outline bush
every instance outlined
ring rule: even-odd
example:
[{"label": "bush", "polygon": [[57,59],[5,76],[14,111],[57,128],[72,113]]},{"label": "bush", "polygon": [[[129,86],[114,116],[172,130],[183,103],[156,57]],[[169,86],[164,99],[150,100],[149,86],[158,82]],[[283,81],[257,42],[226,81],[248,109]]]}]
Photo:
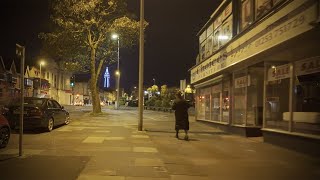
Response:
[{"label": "bush", "polygon": [[162,102],[161,106],[167,108],[171,107],[170,100],[168,99],[163,99]]},{"label": "bush", "polygon": [[155,101],[155,106],[157,107],[161,107],[162,103],[162,101],[158,99]]}]

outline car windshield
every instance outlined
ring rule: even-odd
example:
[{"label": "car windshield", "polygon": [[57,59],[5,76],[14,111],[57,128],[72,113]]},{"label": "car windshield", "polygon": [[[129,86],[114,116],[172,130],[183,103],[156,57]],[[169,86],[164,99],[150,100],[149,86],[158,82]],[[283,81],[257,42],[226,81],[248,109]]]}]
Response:
[{"label": "car windshield", "polygon": [[44,99],[25,99],[24,102],[25,106],[27,104],[39,106],[42,106],[44,102]]},{"label": "car windshield", "polygon": [[[29,105],[42,106],[44,104],[45,100],[45,99],[28,98],[24,98],[24,105]],[[14,106],[20,105],[21,101],[20,100],[16,100],[13,104],[14,105],[16,105]]]}]

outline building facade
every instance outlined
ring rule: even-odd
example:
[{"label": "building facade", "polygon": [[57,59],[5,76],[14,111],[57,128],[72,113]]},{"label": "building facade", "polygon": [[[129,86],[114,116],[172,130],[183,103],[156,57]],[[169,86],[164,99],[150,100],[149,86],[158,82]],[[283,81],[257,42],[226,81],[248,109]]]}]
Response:
[{"label": "building facade", "polygon": [[263,136],[265,141],[309,153],[319,155],[316,149],[320,147],[320,55],[319,47],[320,37],[320,6],[318,0],[225,0],[212,15],[209,20],[199,33],[199,57],[196,61],[196,65],[191,68],[191,82],[196,89],[196,119],[217,126],[227,131],[249,136]]}]

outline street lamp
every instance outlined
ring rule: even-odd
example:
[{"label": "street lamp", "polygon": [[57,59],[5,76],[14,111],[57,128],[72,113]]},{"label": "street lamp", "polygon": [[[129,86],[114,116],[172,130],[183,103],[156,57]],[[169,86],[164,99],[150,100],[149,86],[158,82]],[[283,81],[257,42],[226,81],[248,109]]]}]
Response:
[{"label": "street lamp", "polygon": [[138,104],[139,110],[139,115],[138,130],[141,131],[143,130],[143,102],[144,98],[143,89],[143,84],[144,66],[144,0],[140,0],[140,23],[139,46],[139,106]]},{"label": "street lamp", "polygon": [[119,107],[119,101],[120,85],[120,69],[119,64],[120,58],[119,54],[120,56],[119,40],[119,35],[117,34],[112,34],[112,39],[117,40],[118,48],[117,63],[117,69],[116,74],[117,78],[116,82],[117,96],[116,100],[115,109],[118,109]]},{"label": "street lamp", "polygon": [[39,94],[41,97],[41,67],[46,63],[44,61],[40,61],[40,72],[39,85],[39,90],[40,88]]}]

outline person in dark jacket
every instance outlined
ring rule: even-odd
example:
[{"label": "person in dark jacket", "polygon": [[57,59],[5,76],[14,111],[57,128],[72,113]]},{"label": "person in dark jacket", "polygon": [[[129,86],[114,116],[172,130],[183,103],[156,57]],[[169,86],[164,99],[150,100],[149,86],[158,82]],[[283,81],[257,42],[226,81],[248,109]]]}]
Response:
[{"label": "person in dark jacket", "polygon": [[175,122],[176,138],[179,138],[179,130],[182,129],[185,131],[185,138],[183,139],[187,140],[189,139],[188,134],[189,126],[188,113],[188,109],[190,106],[190,104],[182,98],[182,96],[180,92],[176,93],[176,98],[173,104],[172,109],[175,110]]}]

